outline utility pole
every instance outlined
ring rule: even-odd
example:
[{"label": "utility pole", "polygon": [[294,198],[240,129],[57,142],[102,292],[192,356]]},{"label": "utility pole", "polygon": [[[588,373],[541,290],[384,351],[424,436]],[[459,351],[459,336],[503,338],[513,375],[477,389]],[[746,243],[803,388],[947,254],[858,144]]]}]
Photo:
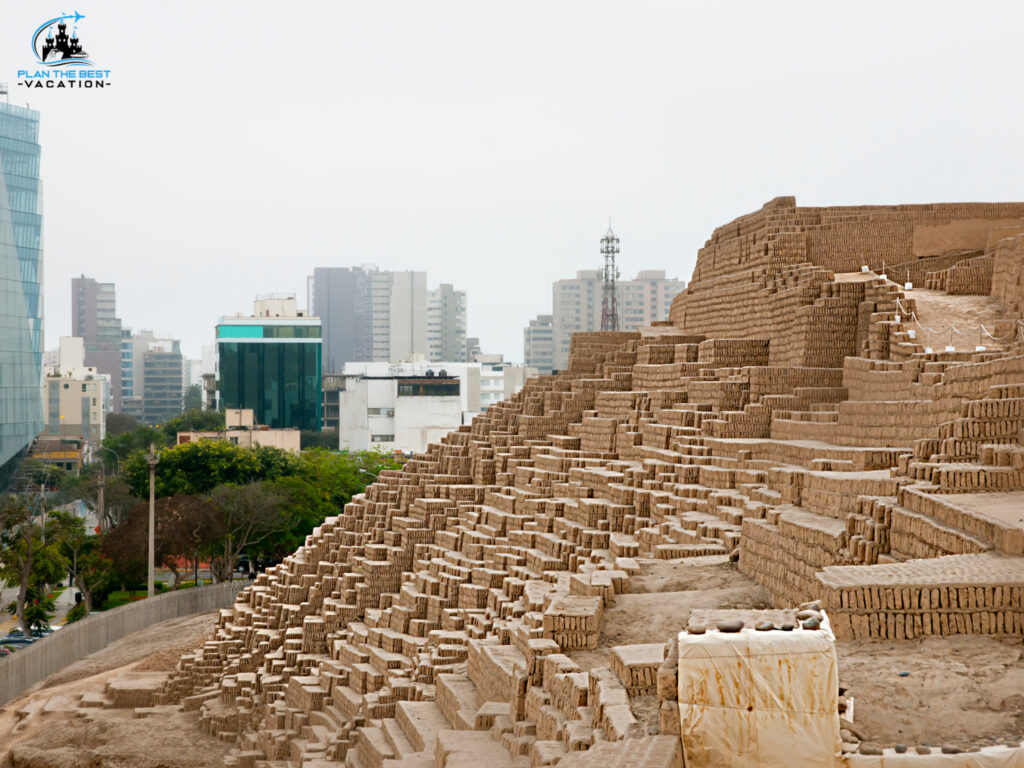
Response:
[{"label": "utility pole", "polygon": [[101,532],[105,532],[105,500],[104,496],[105,488],[105,476],[102,458],[99,463],[98,509],[99,523]]},{"label": "utility pole", "polygon": [[617,281],[619,274],[616,264],[616,256],[619,252],[619,238],[615,236],[609,223],[609,228],[606,234],[601,240],[601,252],[604,258],[604,265],[601,271],[603,284],[601,327],[601,331],[619,331],[619,319],[617,307]]},{"label": "utility pole", "polygon": [[154,585],[155,545],[155,471],[159,460],[155,450],[155,445],[151,443],[147,461],[149,468],[149,517],[148,540],[148,573],[147,584],[149,597],[153,597],[155,593]]}]

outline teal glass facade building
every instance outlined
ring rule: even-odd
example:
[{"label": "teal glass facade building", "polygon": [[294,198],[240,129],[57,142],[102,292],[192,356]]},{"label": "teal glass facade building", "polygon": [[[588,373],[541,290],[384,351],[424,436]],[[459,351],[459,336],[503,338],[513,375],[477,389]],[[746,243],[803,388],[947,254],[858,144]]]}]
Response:
[{"label": "teal glass facade building", "polygon": [[321,329],[319,320],[314,318],[233,318],[223,318],[217,328],[220,403],[223,408],[253,409],[256,423],[275,428],[292,428],[319,431],[321,426],[322,397],[321,390],[322,363]]},{"label": "teal glass facade building", "polygon": [[40,178],[39,112],[0,101],[0,468],[28,446],[44,427],[42,396],[43,309],[42,193]]}]

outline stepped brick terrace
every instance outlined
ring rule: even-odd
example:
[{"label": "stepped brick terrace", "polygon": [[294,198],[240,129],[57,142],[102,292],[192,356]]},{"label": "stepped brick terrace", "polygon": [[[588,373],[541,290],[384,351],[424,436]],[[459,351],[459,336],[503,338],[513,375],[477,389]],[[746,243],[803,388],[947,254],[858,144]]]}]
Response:
[{"label": "stepped brick terrace", "polygon": [[[850,653],[887,657],[917,647],[938,658],[971,642],[997,644],[1024,631],[1024,203],[810,208],[781,197],[715,230],[699,253],[691,284],[674,300],[669,321],[634,332],[574,335],[567,370],[539,378],[395,471],[388,471],[280,565],[262,574],[219,619],[213,636],[159,680],[124,677],[92,706],[195,712],[202,732],[230,746],[226,764],[246,768],[533,766],[682,766],[677,635],[729,620],[801,629],[798,609],[824,611],[838,644],[841,691],[857,671]],[[858,711],[837,695],[845,750],[869,755],[897,744],[891,733],[867,733],[856,712],[888,704],[855,686]],[[965,734],[947,752],[999,749],[1012,756],[1023,715],[990,732]],[[687,604],[678,585],[654,582],[669,571],[680,584],[716,573],[722,581]],[[912,730],[912,712],[902,732],[911,753],[938,751],[942,736]],[[959,718],[955,701],[946,715],[951,729]],[[644,603],[645,593],[664,593],[662,602]],[[648,618],[627,627],[629,613]]]}]

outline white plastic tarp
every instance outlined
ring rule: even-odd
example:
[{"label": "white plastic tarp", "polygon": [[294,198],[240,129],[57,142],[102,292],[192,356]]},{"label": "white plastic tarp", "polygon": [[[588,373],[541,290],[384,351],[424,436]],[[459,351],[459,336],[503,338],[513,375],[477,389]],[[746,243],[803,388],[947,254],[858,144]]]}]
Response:
[{"label": "white plastic tarp", "polygon": [[711,630],[701,635],[679,633],[678,697],[682,740],[688,768],[828,768],[842,765],[840,727],[837,709],[838,675],[835,642],[826,617],[819,630],[761,631],[746,628],[734,634]]}]

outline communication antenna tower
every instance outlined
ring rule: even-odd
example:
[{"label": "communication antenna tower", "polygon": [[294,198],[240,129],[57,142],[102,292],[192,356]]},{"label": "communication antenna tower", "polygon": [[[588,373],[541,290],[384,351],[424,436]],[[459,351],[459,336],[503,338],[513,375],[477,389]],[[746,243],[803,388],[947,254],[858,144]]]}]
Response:
[{"label": "communication antenna tower", "polygon": [[604,265],[601,271],[603,284],[601,331],[619,331],[619,319],[617,305],[617,282],[619,274],[616,264],[616,256],[619,252],[619,238],[613,233],[610,223],[606,234],[601,240],[601,252],[604,258]]}]

